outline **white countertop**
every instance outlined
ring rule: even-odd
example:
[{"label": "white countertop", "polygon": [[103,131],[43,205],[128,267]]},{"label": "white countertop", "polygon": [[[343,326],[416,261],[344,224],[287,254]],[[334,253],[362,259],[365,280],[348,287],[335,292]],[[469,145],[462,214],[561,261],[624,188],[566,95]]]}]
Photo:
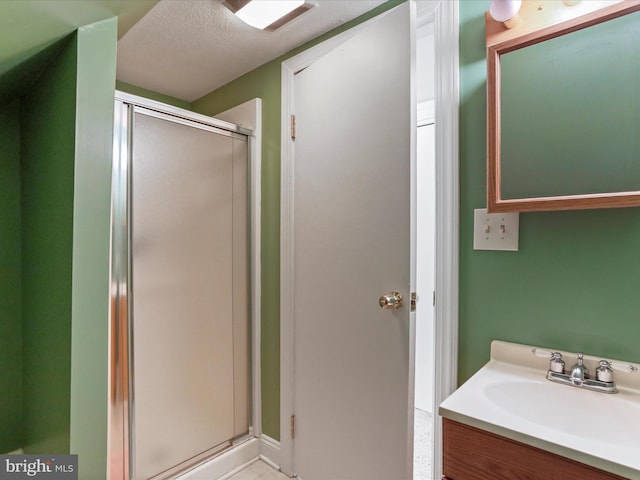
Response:
[{"label": "white countertop", "polygon": [[[554,383],[547,380],[548,359],[534,356],[531,352],[533,347],[497,341],[492,343],[491,360],[479,371],[440,405],[439,412],[443,417],[485,430],[635,480],[640,480],[640,371],[629,373],[615,371],[615,379],[619,392],[615,394],[606,394]],[[593,373],[600,358],[584,355],[585,363]],[[561,351],[569,369],[576,361],[575,354]]]}]

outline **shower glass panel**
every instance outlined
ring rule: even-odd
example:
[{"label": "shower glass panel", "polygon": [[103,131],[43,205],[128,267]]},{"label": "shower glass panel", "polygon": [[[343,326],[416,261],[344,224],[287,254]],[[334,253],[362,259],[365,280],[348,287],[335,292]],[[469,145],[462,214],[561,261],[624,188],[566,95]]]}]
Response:
[{"label": "shower glass panel", "polygon": [[250,401],[248,193],[248,148],[245,136],[138,107],[131,107],[131,158],[129,164],[129,275],[130,347],[129,438],[131,479],[165,478],[200,459],[230,447],[235,439],[248,435],[250,427]]}]

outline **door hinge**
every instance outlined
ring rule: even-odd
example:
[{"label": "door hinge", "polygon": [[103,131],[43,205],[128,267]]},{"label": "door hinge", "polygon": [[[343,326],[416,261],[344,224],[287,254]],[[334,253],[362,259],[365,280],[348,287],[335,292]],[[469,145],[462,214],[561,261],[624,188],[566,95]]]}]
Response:
[{"label": "door hinge", "polygon": [[291,139],[294,140],[295,140],[296,136],[296,119],[295,115],[292,114],[291,117]]},{"label": "door hinge", "polygon": [[436,293],[437,292],[433,291],[433,296],[432,305],[435,306],[436,304]]},{"label": "door hinge", "polygon": [[415,312],[416,310],[416,306],[418,299],[416,292],[411,292],[410,306],[410,310],[411,312]]},{"label": "door hinge", "polygon": [[291,415],[290,420],[290,432],[291,438],[295,438],[295,415]]}]

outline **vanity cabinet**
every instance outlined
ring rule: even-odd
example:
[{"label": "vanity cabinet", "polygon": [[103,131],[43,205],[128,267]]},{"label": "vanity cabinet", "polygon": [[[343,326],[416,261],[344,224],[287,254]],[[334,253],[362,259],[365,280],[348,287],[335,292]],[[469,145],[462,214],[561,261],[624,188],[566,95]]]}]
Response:
[{"label": "vanity cabinet", "polygon": [[513,440],[448,419],[443,418],[443,480],[625,480],[625,478]]}]

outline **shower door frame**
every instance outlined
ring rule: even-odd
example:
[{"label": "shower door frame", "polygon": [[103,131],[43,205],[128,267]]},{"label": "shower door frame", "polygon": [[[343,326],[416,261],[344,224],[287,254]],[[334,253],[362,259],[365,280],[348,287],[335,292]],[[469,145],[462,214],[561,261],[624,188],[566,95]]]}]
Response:
[{"label": "shower door frame", "polygon": [[241,135],[247,137],[248,155],[248,239],[250,335],[250,408],[251,416],[248,435],[231,440],[231,446],[210,450],[154,477],[158,479],[174,477],[196,467],[211,458],[261,436],[260,335],[260,157],[254,131],[241,126],[127,93],[116,91],[115,96],[112,169],[111,254],[109,326],[109,379],[107,480],[131,480],[133,451],[131,425],[132,407],[130,393],[133,382],[133,363],[131,333],[131,266],[130,209],[127,200],[130,194],[130,169],[132,157],[132,126],[134,111],[145,111],[153,116],[164,117],[182,124]]}]

